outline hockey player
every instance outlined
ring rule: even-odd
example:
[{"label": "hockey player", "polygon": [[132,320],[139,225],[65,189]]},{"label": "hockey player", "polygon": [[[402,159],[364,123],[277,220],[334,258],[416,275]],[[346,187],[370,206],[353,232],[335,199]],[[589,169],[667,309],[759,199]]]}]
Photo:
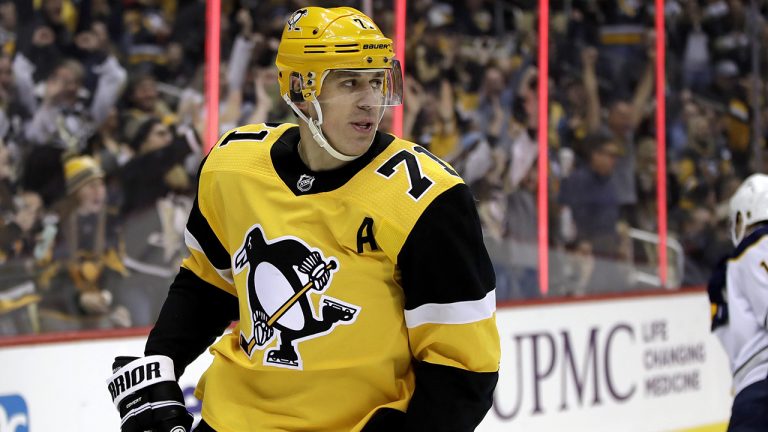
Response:
[{"label": "hockey player", "polygon": [[146,345],[144,358],[117,358],[108,385],[122,418],[122,431],[188,431],[191,421],[175,378],[235,320],[237,325],[210,348],[214,360],[197,385],[196,396],[202,400],[202,421],[195,431],[472,431],[491,406],[500,358],[499,336],[495,321],[495,282],[470,190],[452,168],[420,146],[377,131],[385,108],[402,103],[402,74],[391,43],[369,17],[352,8],[307,8],[294,12],[286,24],[276,58],[281,94],[297,116],[297,124],[251,124],[226,132],[201,166],[197,196],[184,235],[189,250]]},{"label": "hockey player", "polygon": [[735,396],[728,431],[735,432],[768,431],[768,348],[768,175],[754,174],[746,179],[730,200],[730,218],[732,239],[737,249],[713,272],[708,288],[713,315],[712,329],[722,343],[729,358],[733,377],[733,388]]}]

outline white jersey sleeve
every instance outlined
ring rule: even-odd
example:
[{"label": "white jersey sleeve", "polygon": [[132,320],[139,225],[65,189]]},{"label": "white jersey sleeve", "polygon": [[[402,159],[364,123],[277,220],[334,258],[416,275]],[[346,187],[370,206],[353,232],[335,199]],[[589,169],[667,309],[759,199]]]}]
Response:
[{"label": "white jersey sleeve", "polygon": [[766,320],[768,313],[768,236],[763,236],[754,243],[746,248],[739,256],[733,258],[729,264],[734,270],[728,272],[728,277],[733,279],[733,283],[729,279],[728,288],[734,287],[742,294],[751,307],[754,317],[758,324],[764,328],[768,328]]}]

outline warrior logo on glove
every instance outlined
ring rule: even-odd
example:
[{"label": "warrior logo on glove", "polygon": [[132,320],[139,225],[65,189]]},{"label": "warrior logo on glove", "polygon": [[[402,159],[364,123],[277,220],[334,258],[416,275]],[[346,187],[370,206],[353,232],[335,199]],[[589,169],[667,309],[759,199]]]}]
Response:
[{"label": "warrior logo on glove", "polygon": [[297,369],[303,369],[302,361],[296,346],[298,341],[316,338],[329,333],[339,324],[352,324],[361,308],[325,295],[321,296],[319,303],[321,310],[317,313],[309,294],[323,294],[332,283],[333,274],[338,270],[339,265],[334,257],[325,257],[320,250],[311,247],[299,238],[287,236],[272,240],[266,239],[261,226],[257,224],[250,229],[235,257],[234,273],[238,274],[249,267],[247,283],[249,313],[252,323],[250,335],[245,334],[248,328],[247,319],[241,319],[240,348],[251,358],[255,350],[264,350],[277,338],[277,346],[265,351],[263,365]]}]

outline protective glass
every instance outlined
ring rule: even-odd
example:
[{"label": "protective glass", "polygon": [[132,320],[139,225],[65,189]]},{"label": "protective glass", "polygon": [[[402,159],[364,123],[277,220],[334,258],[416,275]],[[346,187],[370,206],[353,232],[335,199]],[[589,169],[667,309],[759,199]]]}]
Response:
[{"label": "protective glass", "polygon": [[[336,103],[352,102],[361,103],[373,107],[381,107],[396,106],[402,104],[403,84],[402,74],[398,60],[393,62],[392,69],[334,69],[326,72],[322,78],[319,99],[324,105]],[[291,85],[292,89],[303,87],[305,83],[299,80],[292,80]],[[306,85],[312,85],[308,81]]]}]

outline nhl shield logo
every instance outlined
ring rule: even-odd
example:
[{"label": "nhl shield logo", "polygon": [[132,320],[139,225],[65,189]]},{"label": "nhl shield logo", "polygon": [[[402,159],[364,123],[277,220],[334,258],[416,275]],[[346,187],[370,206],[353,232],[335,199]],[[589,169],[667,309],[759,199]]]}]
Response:
[{"label": "nhl shield logo", "polygon": [[299,179],[297,183],[297,187],[301,192],[305,192],[309,191],[312,187],[315,177],[309,175],[303,174],[302,174]]}]

